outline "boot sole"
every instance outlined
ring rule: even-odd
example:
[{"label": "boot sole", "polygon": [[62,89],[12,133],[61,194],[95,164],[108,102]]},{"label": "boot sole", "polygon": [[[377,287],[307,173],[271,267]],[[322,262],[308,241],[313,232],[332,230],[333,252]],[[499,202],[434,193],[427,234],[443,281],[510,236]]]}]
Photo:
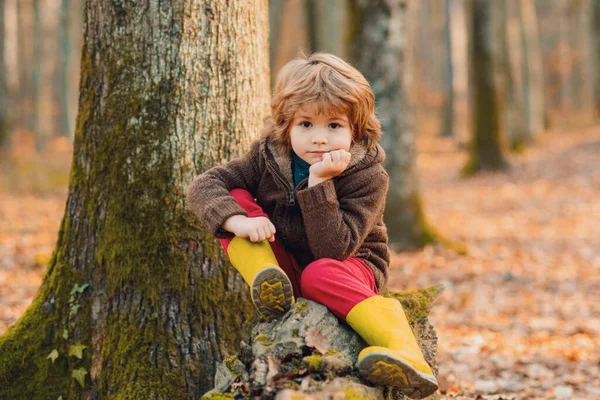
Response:
[{"label": "boot sole", "polygon": [[437,381],[433,375],[427,375],[418,371],[403,360],[385,353],[379,353],[375,352],[367,355],[359,361],[357,367],[362,376],[371,382],[380,385],[394,387],[401,389],[409,397],[419,399],[429,396],[437,391],[438,387]]},{"label": "boot sole", "polygon": [[269,319],[283,315],[293,303],[293,289],[290,281],[284,271],[277,267],[267,267],[259,272],[255,277],[252,286],[252,298],[255,305],[261,315],[267,319]]}]

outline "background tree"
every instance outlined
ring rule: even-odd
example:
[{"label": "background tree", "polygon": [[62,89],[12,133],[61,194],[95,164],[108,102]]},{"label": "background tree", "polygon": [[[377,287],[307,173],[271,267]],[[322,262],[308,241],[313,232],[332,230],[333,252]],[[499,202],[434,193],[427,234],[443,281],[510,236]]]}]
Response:
[{"label": "background tree", "polygon": [[503,153],[503,129],[502,120],[503,112],[502,95],[497,75],[500,49],[496,40],[502,33],[502,21],[499,7],[503,7],[502,2],[490,2],[486,0],[472,0],[472,39],[473,43],[470,60],[473,76],[473,137],[470,149],[470,158],[463,172],[468,174],[482,170],[501,170],[507,168],[508,164]]},{"label": "background tree", "polygon": [[348,56],[347,42],[346,37],[349,25],[348,16],[349,12],[348,7],[348,0],[307,0],[306,5],[308,33],[309,37],[310,52],[326,52],[334,54],[346,60]]},{"label": "background tree", "polygon": [[41,288],[24,316],[0,338],[0,398],[135,398],[194,399],[213,385],[214,363],[235,352],[241,336],[240,326],[254,315],[244,282],[223,260],[215,240],[199,228],[184,203],[184,190],[195,174],[242,153],[257,134],[268,105],[267,2],[230,2],[222,0],[151,2],[147,4],[86,1],[79,105],[69,192],[57,244]]},{"label": "background tree", "polygon": [[8,117],[8,98],[7,71],[5,59],[5,36],[6,38],[5,29],[5,0],[0,0],[0,151],[4,150],[8,141],[9,130]]},{"label": "background tree", "polygon": [[[594,0],[593,7],[593,20],[592,25],[593,29],[592,33],[593,37],[595,53],[595,64],[596,66],[600,65],[600,0]],[[600,116],[600,74],[596,74],[594,85],[595,91],[596,113],[596,117]]]},{"label": "background tree", "polygon": [[58,41],[60,52],[60,57],[57,57],[56,69],[57,75],[54,97],[58,112],[58,116],[56,126],[56,135],[71,137],[72,128],[72,120],[70,110],[70,104],[71,82],[70,78],[71,72],[70,64],[71,56],[71,40],[70,29],[71,13],[73,13],[70,0],[62,0],[59,13],[59,22],[57,31],[58,35]]},{"label": "background tree", "polygon": [[406,81],[407,77],[406,46],[407,23],[406,10],[409,2],[404,0],[385,0],[375,1],[357,0],[356,4],[358,12],[359,22],[353,55],[356,64],[370,83],[375,95],[377,112],[382,125],[383,134],[381,143],[386,152],[385,167],[390,176],[390,182],[384,218],[388,229],[390,243],[405,246],[421,246],[436,240],[436,234],[426,221],[418,191],[418,181],[416,172],[415,145],[411,111],[407,95]]},{"label": "background tree", "polygon": [[520,0],[507,0],[503,2],[503,7],[498,9],[501,14],[501,36],[497,38],[500,46],[499,67],[504,96],[503,100],[506,105],[503,116],[505,129],[510,146],[514,150],[519,151],[532,140],[527,129],[526,111],[524,93],[525,78],[523,72],[523,62],[520,15]]},{"label": "background tree", "polygon": [[533,0],[519,0],[520,10],[520,16],[519,20],[521,25],[520,29],[522,37],[522,58],[525,68],[524,91],[526,118],[528,137],[533,141],[545,128],[544,72],[537,13]]}]

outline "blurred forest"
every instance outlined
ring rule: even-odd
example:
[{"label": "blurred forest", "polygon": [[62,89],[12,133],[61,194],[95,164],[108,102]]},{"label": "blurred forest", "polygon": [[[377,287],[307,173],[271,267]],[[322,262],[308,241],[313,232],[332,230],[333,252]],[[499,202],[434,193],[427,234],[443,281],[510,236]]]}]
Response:
[{"label": "blurred forest", "polygon": [[[398,180],[419,200],[409,224],[423,218],[422,225],[411,238],[400,237],[408,228],[389,229],[392,238],[397,230],[399,245],[393,257],[390,287],[403,291],[443,283],[447,287],[431,318],[439,334],[440,391],[448,395],[471,398],[600,398],[600,127],[598,120],[600,105],[600,0],[417,0],[403,1],[337,0],[269,0],[271,82],[285,63],[302,52],[324,51],[337,54],[359,68],[374,86],[380,116],[388,139],[400,137],[399,144],[388,143],[386,149],[404,145],[409,149],[401,156],[414,178]],[[26,311],[42,280],[55,243],[67,195],[77,110],[84,0],[0,0],[0,335]],[[357,45],[368,41],[375,23],[368,18],[386,7],[399,9],[401,29],[390,25],[386,30],[403,32],[388,49]],[[402,51],[396,78],[404,95],[396,103],[387,99],[389,86],[380,83],[376,63],[401,46]],[[387,202],[408,209],[398,198]],[[402,121],[391,121],[396,113]]]}]

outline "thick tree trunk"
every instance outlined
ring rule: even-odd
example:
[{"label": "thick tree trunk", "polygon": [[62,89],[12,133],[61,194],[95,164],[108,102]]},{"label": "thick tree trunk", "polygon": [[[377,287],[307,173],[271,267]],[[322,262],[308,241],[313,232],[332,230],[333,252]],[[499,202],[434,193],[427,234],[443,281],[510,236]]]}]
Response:
[{"label": "thick tree trunk", "polygon": [[6,36],[5,31],[5,0],[0,0],[0,152],[7,148],[6,147],[8,143],[9,128],[8,117],[8,94],[7,73],[7,69],[5,59],[5,40]]},{"label": "thick tree trunk", "polygon": [[503,113],[502,94],[497,77],[499,50],[497,39],[501,34],[501,23],[496,8],[504,6],[499,2],[490,2],[486,0],[474,0],[472,4],[472,28],[473,48],[470,56],[473,73],[474,110],[473,139],[471,145],[470,158],[463,172],[469,174],[481,170],[500,170],[508,167],[503,152],[503,134],[502,117]]},{"label": "thick tree trunk", "polygon": [[421,246],[434,240],[435,235],[427,224],[422,208],[417,182],[414,135],[408,98],[406,88],[407,82],[406,41],[406,16],[407,0],[386,0],[374,1],[360,0],[357,2],[362,20],[359,25],[357,43],[353,51],[355,62],[370,83],[375,94],[378,115],[382,124],[383,135],[381,143],[386,152],[385,167],[391,177],[384,216],[391,244],[406,246]]},{"label": "thick tree trunk", "polygon": [[90,0],[86,2],[79,106],[69,193],[57,243],[43,283],[27,313],[0,338],[0,399],[73,399],[78,398],[195,399],[212,386],[216,362],[236,353],[244,323],[255,315],[242,279],[227,265],[213,237],[200,230],[185,205],[184,189],[196,174],[242,153],[257,136],[268,106],[268,18],[266,0],[254,2],[229,2],[222,0],[151,2],[145,4]]}]

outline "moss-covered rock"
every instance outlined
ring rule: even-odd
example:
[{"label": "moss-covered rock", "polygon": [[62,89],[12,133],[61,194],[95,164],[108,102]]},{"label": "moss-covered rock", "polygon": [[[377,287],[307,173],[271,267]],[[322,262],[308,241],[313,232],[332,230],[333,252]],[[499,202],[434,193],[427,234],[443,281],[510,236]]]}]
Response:
[{"label": "moss-covered rock", "polygon": [[[242,353],[225,361],[217,371],[229,371],[228,379],[221,378],[211,395],[230,394],[239,398],[284,399],[328,399],[332,398],[363,399],[402,399],[407,398],[399,391],[371,385],[360,377],[354,366],[361,350],[367,345],[351,328],[328,311],[326,307],[304,299],[298,299],[289,312],[280,318],[269,322],[259,322],[252,331],[250,344],[242,343]],[[401,302],[425,356],[436,374],[437,337],[427,318],[433,304],[443,289],[442,285],[427,289],[401,293],[389,292],[387,296],[397,299]],[[240,368],[240,364],[244,365],[243,373],[233,374],[231,368]]]}]

